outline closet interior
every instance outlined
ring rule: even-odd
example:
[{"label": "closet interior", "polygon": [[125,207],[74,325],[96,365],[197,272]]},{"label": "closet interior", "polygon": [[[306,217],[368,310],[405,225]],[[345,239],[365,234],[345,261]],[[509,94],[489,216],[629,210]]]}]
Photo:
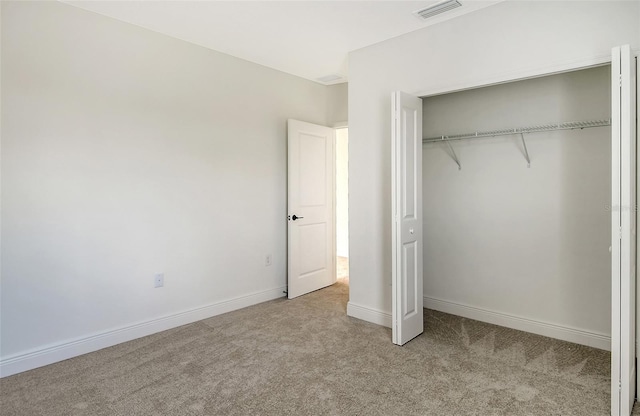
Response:
[{"label": "closet interior", "polygon": [[611,321],[611,261],[609,249],[611,242],[611,104],[610,65],[592,68],[431,97],[423,98],[423,211],[424,307],[604,349],[610,349]]}]

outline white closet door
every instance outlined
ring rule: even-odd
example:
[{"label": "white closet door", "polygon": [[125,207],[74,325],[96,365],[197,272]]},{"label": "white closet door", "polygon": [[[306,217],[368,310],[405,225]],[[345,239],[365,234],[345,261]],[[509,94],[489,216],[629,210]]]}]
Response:
[{"label": "white closet door", "polygon": [[403,345],[423,332],[423,266],[422,213],[422,99],[402,92],[394,92],[392,96],[392,248],[392,338],[394,344]]},{"label": "white closet door", "polygon": [[612,245],[612,334],[611,415],[616,416],[630,416],[635,398],[635,266],[636,216],[635,177],[636,173],[635,94],[635,63],[628,45],[612,49]]}]

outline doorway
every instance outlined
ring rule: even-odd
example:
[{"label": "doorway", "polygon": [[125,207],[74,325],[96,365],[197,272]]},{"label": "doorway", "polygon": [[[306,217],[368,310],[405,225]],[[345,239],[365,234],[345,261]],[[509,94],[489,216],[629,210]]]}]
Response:
[{"label": "doorway", "polygon": [[[610,349],[611,317],[611,212],[605,208],[611,203],[611,66],[596,67],[431,97],[423,98],[423,182],[425,307],[602,349]],[[443,141],[441,137],[461,136],[478,131],[478,136]],[[519,128],[528,132],[521,135],[512,133]],[[571,122],[584,127],[570,129]],[[497,135],[496,131],[505,129],[505,135]],[[492,136],[483,136],[483,132],[491,132]]]},{"label": "doorway", "polygon": [[348,131],[346,126],[327,127],[298,120],[288,119],[288,221],[287,297],[291,299],[332,285],[337,282],[348,286],[348,264],[349,248],[348,225]]},{"label": "doorway", "polygon": [[348,284],[349,278],[349,241],[348,218],[348,127],[336,128],[336,137],[335,156],[336,160],[335,169],[336,187],[335,185],[336,216],[336,275],[338,281]]}]

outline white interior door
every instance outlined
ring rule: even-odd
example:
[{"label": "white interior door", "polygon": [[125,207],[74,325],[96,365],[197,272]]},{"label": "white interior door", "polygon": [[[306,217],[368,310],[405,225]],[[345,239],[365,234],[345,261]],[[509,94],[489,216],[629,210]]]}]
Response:
[{"label": "white interior door", "polygon": [[422,99],[402,92],[393,92],[392,97],[392,252],[392,338],[394,344],[403,345],[423,332],[423,276],[422,201]]},{"label": "white interior door", "polygon": [[334,154],[335,132],[332,128],[289,119],[288,124],[288,295],[290,299],[330,285],[336,282],[335,250],[334,194]]},{"label": "white interior door", "polygon": [[636,162],[635,105],[635,63],[628,46],[613,48],[612,53],[612,283],[612,333],[611,412],[612,416],[630,416],[635,398],[635,280],[636,204],[635,190]]}]

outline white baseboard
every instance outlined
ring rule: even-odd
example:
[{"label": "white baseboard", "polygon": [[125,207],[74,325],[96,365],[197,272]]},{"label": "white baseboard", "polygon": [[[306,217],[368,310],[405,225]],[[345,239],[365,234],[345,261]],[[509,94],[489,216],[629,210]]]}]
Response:
[{"label": "white baseboard", "polygon": [[135,324],[65,342],[52,345],[0,359],[0,377],[4,377],[40,367],[132,340],[232,311],[282,297],[287,287],[281,287],[228,300],[214,303],[209,305]]},{"label": "white baseboard", "polygon": [[387,327],[392,327],[392,317],[390,313],[385,312],[355,304],[352,302],[348,302],[347,307],[347,314],[348,316],[356,318],[369,322]]},{"label": "white baseboard", "polygon": [[569,327],[557,325],[502,313],[424,296],[424,307],[430,309],[510,328],[524,331],[557,339],[601,349],[611,351],[611,337],[603,334],[590,332]]}]

